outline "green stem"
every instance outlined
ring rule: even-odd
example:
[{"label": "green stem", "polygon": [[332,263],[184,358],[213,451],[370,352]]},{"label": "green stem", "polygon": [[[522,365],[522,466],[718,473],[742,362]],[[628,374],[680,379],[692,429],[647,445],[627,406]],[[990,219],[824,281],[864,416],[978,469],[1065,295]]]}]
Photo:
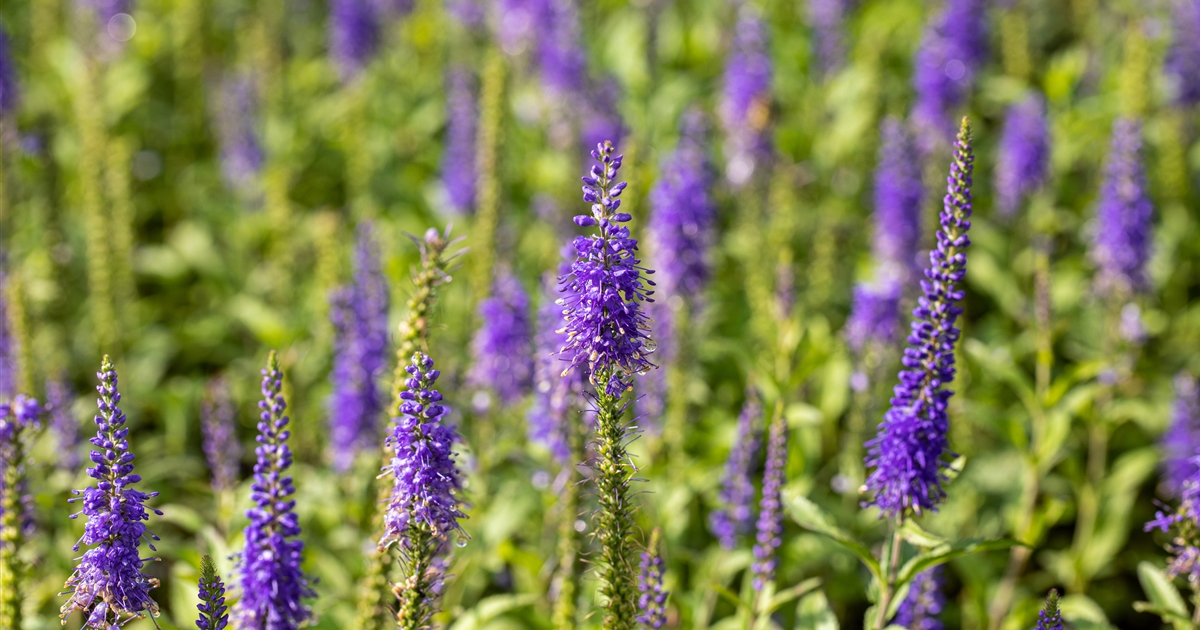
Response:
[{"label": "green stem", "polygon": [[577,602],[580,578],[580,550],[582,546],[581,533],[576,529],[575,524],[579,517],[579,487],[574,463],[582,453],[582,446],[579,431],[572,430],[569,436],[572,460],[563,469],[564,482],[559,509],[557,585],[552,619],[553,627],[557,630],[574,630],[577,625]]},{"label": "green stem", "polygon": [[402,630],[424,630],[429,627],[428,621],[435,611],[432,602],[436,600],[438,583],[440,576],[434,561],[439,541],[424,524],[414,521],[411,527],[412,531],[408,539],[411,546],[400,551],[403,559],[405,580],[392,589],[399,602],[396,617],[396,627]]},{"label": "green stem", "polygon": [[634,471],[626,449],[627,428],[622,419],[626,405],[620,396],[609,395],[605,390],[610,374],[602,374],[593,382],[598,383],[596,397],[597,424],[595,445],[598,457],[596,480],[599,506],[596,531],[601,545],[601,594],[607,599],[606,610],[602,626],[604,630],[634,630],[637,607],[637,594],[634,573],[633,549],[630,541],[633,531],[633,509],[629,489],[629,482]]},{"label": "green stem", "polygon": [[21,596],[18,587],[21,583],[21,569],[16,553],[21,544],[21,507],[19,499],[20,492],[21,440],[19,433],[13,435],[11,444],[0,444],[0,448],[6,451],[0,474],[4,480],[0,488],[0,628],[19,628],[21,624]]},{"label": "green stem", "polygon": [[478,172],[478,200],[472,247],[475,252],[474,279],[474,292],[477,300],[484,299],[490,290],[495,262],[495,238],[499,218],[500,188],[497,157],[503,134],[503,128],[505,69],[504,55],[498,48],[492,47],[487,52],[480,86],[480,121],[476,159]]},{"label": "green stem", "polygon": [[875,630],[882,630],[887,624],[888,617],[887,613],[894,596],[902,539],[900,531],[903,523],[903,515],[897,519],[892,537],[889,564],[887,571],[886,580],[882,590],[878,615],[875,626]]}]

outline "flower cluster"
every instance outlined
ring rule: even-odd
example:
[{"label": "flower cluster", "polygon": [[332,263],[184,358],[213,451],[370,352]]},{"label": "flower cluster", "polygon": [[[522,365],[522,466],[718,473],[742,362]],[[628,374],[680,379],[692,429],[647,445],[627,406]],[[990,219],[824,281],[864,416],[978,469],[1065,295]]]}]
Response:
[{"label": "flower cluster", "polygon": [[861,352],[871,343],[886,345],[894,341],[898,333],[900,314],[901,286],[899,282],[886,281],[874,284],[860,284],[853,289],[851,312],[846,324],[845,333],[848,345],[857,352]]},{"label": "flower cluster", "polygon": [[228,624],[227,606],[225,604],[225,585],[216,571],[215,563],[210,556],[206,555],[202,557],[201,578],[198,587],[198,596],[200,603],[196,606],[200,614],[196,624],[199,630],[224,630]]},{"label": "flower cluster", "polygon": [[1047,598],[1043,608],[1039,611],[1037,626],[1035,630],[1064,630],[1064,622],[1059,607],[1059,597],[1056,590],[1052,590]]},{"label": "flower cluster", "polygon": [[655,529],[648,549],[642,552],[639,569],[638,582],[639,597],[638,602],[639,613],[635,619],[643,628],[656,630],[664,627],[666,623],[666,603],[669,593],[664,586],[664,571],[663,560],[659,552],[659,532]]},{"label": "flower cluster", "polygon": [[755,487],[751,476],[757,466],[761,439],[759,424],[762,414],[761,405],[752,399],[746,401],[738,418],[735,440],[727,460],[719,494],[721,508],[710,514],[710,528],[725,549],[732,549],[736,546],[738,537],[749,532],[753,525],[753,504],[755,496]]},{"label": "flower cluster", "polygon": [[244,74],[228,78],[221,84],[220,107],[217,122],[222,170],[226,182],[233,190],[245,190],[252,187],[265,162],[265,155],[260,142],[256,119],[257,105],[256,86],[252,75]]},{"label": "flower cluster", "polygon": [[343,80],[349,80],[358,76],[374,56],[379,45],[380,33],[379,16],[373,0],[332,0],[330,4],[329,35],[331,55]]},{"label": "flower cluster", "polygon": [[244,530],[245,547],[240,557],[240,597],[236,612],[239,627],[251,630],[292,630],[311,618],[311,611],[302,603],[303,599],[315,596],[302,569],[304,543],[297,538],[301,532],[295,508],[293,478],[287,474],[294,458],[287,442],[292,432],[287,428],[290,420],[285,413],[287,404],[281,393],[283,375],[278,366],[276,355],[272,350],[262,376],[260,415],[251,499],[256,505],[245,513],[250,522]]},{"label": "flower cluster", "polygon": [[562,309],[555,301],[557,281],[553,274],[547,274],[543,283],[543,301],[538,311],[537,332],[535,339],[536,351],[533,382],[533,402],[528,413],[529,439],[546,447],[555,461],[565,466],[572,458],[570,432],[575,430],[571,420],[572,412],[582,409],[584,381],[580,369],[570,369],[563,375],[564,360],[555,353],[565,342],[566,336],[561,330],[564,323]]},{"label": "flower cluster", "polygon": [[580,44],[581,38],[577,0],[541,0],[544,16],[542,20],[546,28],[538,39],[537,56],[542,85],[552,99],[563,100],[572,95],[578,95],[585,87],[587,78],[585,53]]},{"label": "flower cluster", "polygon": [[998,211],[1008,217],[1015,213],[1022,200],[1042,185],[1047,173],[1049,157],[1048,134],[1044,102],[1035,94],[1031,94],[1022,101],[1010,107],[1006,116],[1000,142],[999,158],[997,162],[995,183]]},{"label": "flower cluster", "polygon": [[[530,356],[531,336],[529,317],[529,300],[519,281],[505,269],[494,279],[492,295],[479,303],[479,317],[482,323],[475,336],[471,347],[473,364],[467,376],[468,383],[486,396],[493,391],[501,405],[507,407],[516,403],[530,390],[533,373],[533,363]],[[478,406],[481,412],[490,406],[490,400],[482,397]]]},{"label": "flower cluster", "polygon": [[766,25],[749,5],[741,5],[734,30],[733,48],[727,59],[719,112],[727,135],[726,154],[726,175],[732,185],[739,188],[748,182],[762,161],[769,157],[771,150],[768,128],[770,113],[772,64],[767,52],[767,40]]},{"label": "flower cluster", "polygon": [[0,117],[16,110],[19,100],[17,69],[9,46],[8,37],[2,26],[0,26]]},{"label": "flower cluster", "polygon": [[16,394],[19,350],[18,341],[14,336],[11,327],[8,283],[8,275],[0,269],[0,398],[10,399]]},{"label": "flower cluster", "polygon": [[943,592],[943,570],[940,565],[917,574],[910,584],[907,596],[900,604],[895,616],[891,624],[911,630],[944,630],[944,624],[937,618],[941,613],[945,605],[945,597]]},{"label": "flower cluster", "polygon": [[853,5],[853,0],[808,0],[807,4],[809,20],[816,45],[816,53],[822,72],[828,76],[839,71],[845,62],[844,23]]},{"label": "flower cluster", "polygon": [[65,373],[46,381],[47,407],[50,417],[49,424],[58,441],[58,466],[64,470],[76,470],[79,465],[78,447],[79,443],[79,424],[72,410],[76,398]]},{"label": "flower cluster", "polygon": [[711,274],[710,252],[716,215],[716,205],[712,195],[713,173],[705,150],[703,117],[697,111],[685,115],[680,143],[664,162],[661,175],[649,193],[649,199],[653,210],[648,227],[659,294],[666,299],[678,296],[689,302],[696,302]]},{"label": "flower cluster", "polygon": [[468,69],[461,67],[454,67],[448,72],[446,82],[446,125],[445,146],[441,166],[441,176],[448,210],[453,214],[462,215],[471,212],[475,205],[477,173],[476,164],[476,127],[478,115],[473,86],[473,77]]},{"label": "flower cluster", "polygon": [[1148,196],[1141,156],[1142,142],[1140,121],[1123,117],[1114,123],[1110,151],[1108,156],[1098,204],[1091,256],[1099,270],[1098,287],[1102,292],[1124,294],[1143,290],[1147,287],[1146,266],[1150,256],[1153,206]]},{"label": "flower cluster", "polygon": [[1175,34],[1165,64],[1165,72],[1173,84],[1175,102],[1181,107],[1192,107],[1200,103],[1200,0],[1175,0],[1172,24],[1175,28]]},{"label": "flower cluster", "polygon": [[913,114],[915,121],[922,128],[923,149],[928,150],[953,133],[952,122],[955,111],[964,104],[974,83],[975,76],[987,53],[986,26],[986,7],[983,0],[948,0],[943,9],[926,28],[914,64],[913,81],[917,96]]},{"label": "flower cluster", "polygon": [[[0,401],[0,520],[0,530],[10,523],[22,535],[32,534],[33,522],[31,505],[32,497],[25,496],[23,470],[26,454],[25,450],[29,431],[38,428],[41,409],[37,401],[24,395],[18,395],[11,400]],[[10,506],[14,511],[10,518],[4,519]],[[0,538],[0,545],[6,544]]]},{"label": "flower cluster", "polygon": [[574,242],[577,258],[571,267],[571,273],[560,280],[567,293],[559,301],[564,309],[566,341],[560,351],[569,357],[569,368],[585,368],[593,384],[604,388],[609,395],[616,396],[626,389],[629,375],[646,371],[653,366],[647,357],[655,347],[648,334],[648,320],[641,307],[650,294],[642,277],[640,262],[636,257],[637,243],[623,224],[631,220],[631,215],[618,211],[621,203],[619,197],[627,184],[614,182],[622,160],[608,141],[592,150],[592,157],[599,162],[583,180],[584,201],[591,203],[592,214],[575,216],[575,223],[582,227],[599,226],[599,235],[575,237]]},{"label": "flower cluster", "polygon": [[229,385],[224,379],[216,378],[209,382],[201,410],[201,426],[204,450],[211,474],[211,482],[214,492],[219,493],[233,489],[237,485],[242,449],[236,434],[235,410],[230,398]]},{"label": "flower cluster", "polygon": [[756,526],[756,543],[753,549],[754,561],[751,570],[753,574],[755,589],[761,590],[767,582],[772,581],[778,564],[777,551],[782,543],[783,523],[782,489],[786,480],[788,452],[788,429],[786,419],[776,416],[770,427],[759,514]]},{"label": "flower cluster", "polygon": [[351,284],[333,292],[331,316],[335,330],[335,359],[331,377],[334,387],[330,400],[331,442],[335,468],[344,471],[350,466],[356,455],[378,443],[378,427],[380,416],[386,403],[386,391],[379,381],[387,366],[389,290],[380,265],[378,247],[372,235],[372,223],[364,222],[358,226],[354,255],[354,278]]},{"label": "flower cluster", "polygon": [[867,442],[866,466],[872,470],[865,484],[871,497],[869,501],[888,516],[900,516],[908,509],[918,513],[934,508],[944,496],[942,484],[948,451],[948,427],[947,404],[953,392],[947,388],[955,377],[954,349],[960,334],[954,323],[963,310],[957,304],[963,297],[961,283],[965,275],[972,200],[971,193],[973,162],[970,129],[964,117],[955,146],[935,249],[931,252],[922,287],[923,292],[913,313],[914,320],[902,361],[904,367],[877,436]]},{"label": "flower cluster", "polygon": [[1163,485],[1172,496],[1178,497],[1182,491],[1187,480],[1197,474],[1198,468],[1194,460],[1200,452],[1200,386],[1195,379],[1185,373],[1180,373],[1175,380],[1175,396],[1170,423],[1160,442],[1164,455],[1162,462],[1163,470]]},{"label": "flower cluster", "polygon": [[63,618],[77,610],[85,615],[84,627],[107,630],[136,617],[157,616],[159,608],[148,592],[159,584],[141,571],[146,559],[140,556],[139,549],[142,539],[157,540],[157,536],[148,532],[145,525],[151,511],[161,516],[161,511],[146,508],[145,502],[159,493],[143,493],[133,487],[142,478],[133,472],[135,456],[130,449],[125,415],[119,406],[118,376],[111,361],[105,356],[97,376],[101,383],[97,388],[99,413],[95,417],[98,432],[90,441],[97,450],[91,450],[90,459],[95,465],[86,471],[97,484],[75,494],[82,494],[82,498],[71,498],[71,502],[82,501],[82,510],[70,517],[75,519],[81,514],[87,518],[84,534],[73,547],[77,552],[81,545],[93,546],[84,553],[63,589],[70,596],[60,609]]}]

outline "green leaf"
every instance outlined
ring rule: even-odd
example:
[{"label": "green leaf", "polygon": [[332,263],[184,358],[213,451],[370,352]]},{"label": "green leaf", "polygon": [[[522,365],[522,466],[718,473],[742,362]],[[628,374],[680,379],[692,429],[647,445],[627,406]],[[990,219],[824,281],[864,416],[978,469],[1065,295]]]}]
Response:
[{"label": "green leaf", "polygon": [[752,604],[746,601],[740,596],[729,588],[717,582],[712,582],[710,585],[718,595],[741,610],[753,610]]},{"label": "green leaf", "polygon": [[1170,579],[1158,568],[1149,562],[1144,561],[1138,564],[1137,570],[1139,581],[1154,610],[1146,612],[1153,612],[1174,625],[1177,630],[1186,630],[1192,626],[1188,619],[1188,614],[1184,600]]},{"label": "green leaf", "polygon": [[1190,619],[1173,611],[1168,610],[1155,606],[1148,602],[1137,601],[1133,603],[1134,610],[1159,616],[1166,623],[1171,623],[1178,630],[1188,630],[1193,628]]},{"label": "green leaf", "polygon": [[936,535],[929,532],[920,527],[912,518],[904,522],[900,529],[900,533],[904,540],[917,547],[928,549],[936,548],[941,545],[947,544],[947,539]]},{"label": "green leaf", "polygon": [[1115,630],[1098,604],[1086,596],[1077,594],[1064,597],[1060,601],[1060,610],[1065,621],[1069,622],[1070,626],[1078,630]]},{"label": "green leaf", "polygon": [[918,574],[925,570],[945,563],[962,556],[989,551],[1008,549],[1023,543],[1010,539],[966,539],[944,544],[916,555],[904,564],[900,570],[896,584],[897,589],[910,581]]},{"label": "green leaf", "polygon": [[466,612],[451,626],[449,630],[477,630],[495,618],[513,610],[534,604],[538,601],[538,596],[534,594],[504,594],[488,597],[482,600],[473,608]]},{"label": "green leaf", "polygon": [[774,612],[779,609],[784,605],[798,598],[805,596],[821,585],[821,578],[811,578],[792,587],[773,594],[765,605],[765,610],[760,610],[758,614],[766,616]]},{"label": "green leaf", "polygon": [[839,625],[836,617],[829,607],[829,603],[823,591],[817,590],[802,597],[798,603],[794,630],[839,630]]},{"label": "green leaf", "polygon": [[877,580],[882,581],[882,574],[879,563],[873,555],[868,547],[854,538],[850,533],[838,527],[832,522],[832,518],[818,506],[795,489],[789,487],[784,490],[783,499],[794,521],[801,526],[831,539],[845,547],[859,558]]}]

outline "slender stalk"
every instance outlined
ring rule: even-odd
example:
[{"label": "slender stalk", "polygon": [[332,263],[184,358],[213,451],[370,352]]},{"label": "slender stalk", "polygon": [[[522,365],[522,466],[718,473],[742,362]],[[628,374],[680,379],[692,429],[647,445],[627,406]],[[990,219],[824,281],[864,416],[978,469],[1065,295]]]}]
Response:
[{"label": "slender stalk", "polygon": [[[563,485],[559,509],[557,585],[552,618],[553,627],[557,630],[574,630],[577,625],[577,601],[580,579],[580,552],[582,545],[582,536],[575,526],[579,516],[579,485],[577,481],[577,473],[573,464],[569,463],[562,469]],[[571,454],[570,462],[578,461],[582,455],[581,438],[578,430],[571,430],[569,435]]]},{"label": "slender stalk", "polygon": [[892,537],[889,564],[887,571],[886,580],[882,590],[878,615],[875,625],[875,630],[882,630],[887,624],[888,617],[887,613],[894,596],[902,539],[900,532],[903,522],[903,515],[897,518]]},{"label": "slender stalk", "polygon": [[401,549],[401,555],[404,567],[405,580],[394,587],[393,592],[399,602],[396,614],[396,627],[401,630],[424,630],[430,627],[428,622],[434,611],[429,603],[437,599],[440,580],[438,568],[435,564],[435,557],[438,547],[442,542],[430,532],[428,526],[423,523],[414,523],[409,539],[410,546]]},{"label": "slender stalk", "polygon": [[22,534],[20,493],[21,439],[18,431],[12,438],[12,444],[0,444],[0,448],[8,452],[0,463],[0,518],[0,628],[19,628],[21,624],[21,600],[22,568],[16,553],[22,542]]},{"label": "slender stalk", "polygon": [[495,260],[495,239],[499,216],[500,188],[498,170],[498,152],[502,139],[503,103],[505,76],[505,65],[503,53],[495,46],[488,50],[481,80],[480,93],[480,119],[477,150],[478,194],[478,205],[473,237],[476,253],[473,278],[473,288],[477,301],[485,298],[491,287]]},{"label": "slender stalk", "polygon": [[[601,567],[602,585],[600,591],[607,599],[606,610],[602,626],[604,630],[634,630],[637,607],[634,554],[630,539],[633,532],[633,506],[630,499],[629,482],[635,471],[626,449],[628,426],[622,419],[627,406],[622,397],[608,394],[604,386],[598,386],[595,396],[595,409],[597,416],[595,447],[598,455],[596,480],[600,510],[597,515],[597,533],[601,546]],[[594,382],[607,383],[609,375],[604,374]]]},{"label": "slender stalk", "polygon": [[89,305],[97,347],[112,352],[117,340],[116,316],[112,288],[113,275],[112,258],[108,228],[110,219],[105,211],[105,195],[103,177],[103,162],[107,141],[103,112],[96,105],[99,100],[98,88],[102,77],[102,69],[94,59],[87,59],[86,74],[80,85],[80,94],[75,104],[80,133],[81,157],[79,164],[80,201],[85,219]]}]

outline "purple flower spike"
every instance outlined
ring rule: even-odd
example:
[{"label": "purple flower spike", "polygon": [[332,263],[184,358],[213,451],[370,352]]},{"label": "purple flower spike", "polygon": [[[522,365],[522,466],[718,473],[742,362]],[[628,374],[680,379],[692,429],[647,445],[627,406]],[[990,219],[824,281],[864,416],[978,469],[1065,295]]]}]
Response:
[{"label": "purple flower spike", "polygon": [[886,281],[875,285],[860,284],[854,288],[851,313],[846,324],[845,333],[848,344],[856,352],[862,353],[870,344],[889,345],[896,340],[900,322],[901,284],[893,281]]},{"label": "purple flower spike", "polygon": [[762,411],[758,402],[749,398],[744,405],[738,419],[736,436],[728,457],[719,494],[721,509],[710,513],[710,528],[724,549],[735,549],[739,537],[752,531],[754,521],[753,506],[755,495],[755,488],[751,476],[757,466],[761,439],[760,423]]},{"label": "purple flower spike", "polygon": [[[573,413],[583,409],[583,378],[579,369],[572,369],[564,376],[562,372],[565,365],[562,358],[555,353],[566,342],[566,334],[561,330],[565,322],[561,307],[556,302],[556,278],[548,273],[543,283],[543,301],[538,313],[533,386],[534,391],[533,402],[529,412],[529,439],[546,447],[554,460],[561,465],[566,465],[572,457],[569,432],[574,430],[571,420]],[[569,265],[563,265],[564,273],[569,273]]]},{"label": "purple flower spike", "polygon": [[0,26],[0,116],[6,115],[11,112],[15,111],[19,101],[18,81],[16,64],[12,54],[7,35],[2,26]]},{"label": "purple flower spike", "polygon": [[653,208],[648,228],[653,250],[653,261],[658,277],[659,295],[667,301],[676,295],[691,304],[697,301],[711,274],[710,250],[713,240],[713,228],[716,217],[716,207],[712,195],[713,171],[708,159],[704,142],[705,129],[702,116],[696,111],[685,116],[682,135],[678,146],[663,163],[662,175],[650,192],[650,202]]},{"label": "purple flower spike", "polygon": [[50,426],[58,441],[58,466],[64,470],[75,470],[79,465],[79,432],[80,424],[72,411],[75,397],[65,373],[46,382],[47,408],[50,415]]},{"label": "purple flower spike", "polygon": [[225,585],[218,574],[211,556],[205,555],[202,559],[202,575],[198,587],[198,596],[201,602],[197,607],[201,615],[195,624],[200,630],[224,630],[228,624],[227,608],[225,604]]},{"label": "purple flower spike", "polygon": [[304,543],[296,537],[302,534],[295,508],[293,477],[286,474],[292,463],[292,453],[288,445],[290,418],[284,414],[287,404],[280,392],[283,378],[274,350],[269,355],[267,368],[263,370],[261,411],[258,431],[254,482],[251,486],[251,499],[256,505],[245,513],[250,522],[244,530],[245,546],[239,561],[241,595],[235,615],[238,627],[249,630],[294,630],[312,617],[311,611],[301,601],[315,596],[302,569]]},{"label": "purple flower spike", "polygon": [[1200,472],[1194,459],[1200,450],[1200,388],[1195,379],[1185,373],[1180,373],[1175,380],[1175,396],[1170,425],[1162,437],[1160,443],[1165,455],[1163,459],[1163,485],[1171,496],[1179,497],[1187,480]]},{"label": "purple flower spike", "polygon": [[72,549],[78,551],[81,545],[95,545],[86,551],[63,589],[70,596],[60,609],[63,618],[77,610],[85,616],[84,628],[109,630],[134,618],[158,616],[158,607],[149,593],[159,582],[141,571],[146,559],[140,556],[139,547],[144,538],[152,551],[158,537],[147,531],[145,524],[151,511],[160,516],[162,512],[145,506],[145,501],[156,496],[158,492],[144,493],[132,487],[142,479],[133,473],[135,457],[129,446],[125,415],[119,407],[121,397],[117,388],[118,378],[112,363],[106,354],[97,377],[102,383],[97,387],[99,412],[94,418],[99,432],[90,440],[97,450],[91,451],[90,458],[95,465],[87,470],[88,475],[97,481],[96,485],[74,493],[83,498],[71,498],[71,502],[82,501],[82,510],[70,516],[75,519],[81,514],[87,518],[84,534]]},{"label": "purple flower spike", "polygon": [[331,0],[329,28],[330,51],[343,81],[348,81],[357,77],[373,58],[379,44],[380,31],[378,11],[372,0]]},{"label": "purple flower spike", "polygon": [[1119,119],[1114,123],[1111,145],[1099,198],[1091,256],[1098,268],[1097,288],[1105,294],[1128,294],[1147,289],[1146,266],[1150,256],[1153,206],[1148,196],[1141,156],[1142,143],[1140,122],[1132,119]]},{"label": "purple flower spike", "polygon": [[754,561],[751,568],[754,578],[753,584],[757,591],[765,587],[766,583],[773,580],[778,563],[777,552],[782,543],[782,535],[784,530],[781,492],[786,480],[786,473],[788,454],[788,429],[786,419],[777,416],[771,426],[767,450],[766,466],[763,476],[763,486],[759,517],[756,524],[756,543],[753,549]]},{"label": "purple flower spike", "polygon": [[867,442],[866,467],[872,470],[865,484],[871,499],[866,503],[877,506],[888,517],[900,516],[909,509],[917,513],[933,509],[944,496],[942,484],[948,464],[942,459],[949,454],[947,404],[953,393],[948,387],[955,377],[954,349],[960,334],[954,323],[963,310],[957,304],[963,297],[961,284],[966,272],[966,250],[970,244],[968,236],[972,206],[971,190],[973,165],[970,128],[964,117],[955,145],[935,249],[930,254],[930,265],[921,284],[923,292],[913,313],[913,322],[902,362],[904,367],[877,436]]},{"label": "purple flower spike", "polygon": [[538,58],[541,81],[551,99],[561,102],[567,100],[569,96],[582,93],[587,76],[585,51],[579,46],[582,39],[578,11],[577,0],[544,0],[545,24],[549,27],[538,40]]},{"label": "purple flower spike", "polygon": [[926,28],[914,64],[913,79],[917,97],[913,115],[922,133],[922,148],[927,151],[953,134],[953,122],[957,110],[964,105],[974,84],[976,75],[987,54],[986,31],[986,8],[984,0],[947,0],[945,7]]},{"label": "purple flower spike", "polygon": [[265,162],[265,156],[259,140],[256,118],[257,109],[256,86],[251,75],[246,74],[226,79],[221,86],[220,104],[221,108],[217,118],[222,166],[222,172],[228,186],[236,190],[244,190],[253,185],[262,169]]},{"label": "purple flower spike", "polygon": [[1039,611],[1038,622],[1035,630],[1064,630],[1064,624],[1059,607],[1059,598],[1056,590],[1051,590],[1042,610]]},{"label": "purple flower spike", "polygon": [[560,279],[566,295],[558,301],[564,308],[566,341],[561,350],[569,359],[569,369],[578,367],[585,370],[594,386],[604,387],[609,396],[618,396],[627,388],[629,376],[654,368],[647,357],[655,348],[649,336],[648,319],[641,308],[651,293],[644,284],[655,284],[642,278],[643,269],[636,257],[637,240],[630,237],[629,228],[623,224],[631,220],[631,215],[620,212],[620,196],[627,184],[614,181],[624,156],[616,155],[612,144],[606,141],[590,153],[598,163],[583,180],[583,200],[591,204],[591,216],[582,215],[575,218],[578,225],[599,225],[599,234],[573,239],[577,257],[571,268],[571,274]]},{"label": "purple flower spike", "polygon": [[767,26],[749,6],[744,5],[740,10],[734,33],[732,48],[725,69],[724,84],[719,111],[726,134],[726,176],[735,188],[739,188],[748,182],[760,164],[771,154],[771,143],[769,134],[772,64],[767,52]]},{"label": "purple flower spike", "polygon": [[456,215],[469,214],[474,209],[476,190],[476,134],[477,114],[472,75],[466,67],[455,67],[450,70],[447,77],[447,119],[445,149],[442,160],[442,184],[445,191],[448,211]]},{"label": "purple flower spike", "polygon": [[[35,528],[33,513],[33,497],[27,493],[27,480],[23,475],[30,431],[40,428],[39,416],[42,411],[37,401],[24,395],[18,395],[13,399],[0,402],[0,499],[9,492],[7,475],[15,472],[17,481],[14,486],[15,496],[11,497],[12,503],[19,508],[12,523],[18,534],[15,540],[5,541],[0,538],[0,545],[20,544],[22,539],[33,535]],[[0,500],[0,530],[6,528],[3,518],[5,514],[5,500]]]},{"label": "purple flower spike", "polygon": [[333,293],[331,315],[335,330],[335,357],[332,375],[333,389],[330,401],[331,443],[335,468],[340,471],[348,469],[356,455],[378,444],[380,417],[386,404],[387,392],[379,381],[388,364],[388,330],[389,288],[382,271],[378,247],[373,235],[373,224],[365,222],[358,226],[354,255],[354,276],[351,284]]},{"label": "purple flower spike", "polygon": [[18,341],[13,335],[11,327],[10,312],[8,302],[9,295],[7,274],[0,269],[0,398],[9,399],[16,395],[19,350]]},{"label": "purple flower spike", "polygon": [[529,317],[529,300],[520,282],[507,271],[503,271],[495,278],[492,296],[480,302],[479,313],[482,325],[475,335],[472,346],[473,364],[467,376],[468,383],[483,394],[476,404],[479,412],[491,407],[487,392],[494,392],[501,405],[507,407],[515,404],[531,389],[533,370],[530,349],[532,344]]},{"label": "purple flower spike", "polygon": [[381,550],[404,538],[410,528],[418,525],[428,529],[435,538],[443,538],[453,532],[465,536],[458,520],[466,517],[455,494],[462,489],[461,474],[456,464],[453,448],[459,437],[453,427],[445,423],[443,416],[448,410],[442,403],[443,397],[434,386],[440,374],[428,356],[418,352],[413,355],[411,364],[405,369],[410,376],[401,395],[400,413],[388,442],[394,453],[391,465],[383,470],[395,480],[385,516],[385,533],[379,544]]},{"label": "purple flower spike", "polygon": [[648,550],[642,552],[638,580],[639,597],[638,602],[639,613],[635,620],[643,628],[649,630],[658,630],[666,625],[666,603],[669,593],[664,586],[664,571],[663,560],[658,551],[658,530],[654,530]]},{"label": "purple flower spike", "polygon": [[496,35],[501,47],[507,54],[517,56],[529,49],[539,33],[549,33],[549,13],[546,9],[546,0],[499,0],[496,4],[497,15],[496,20]]},{"label": "purple flower spike", "polygon": [[1200,0],[1175,0],[1172,24],[1175,28],[1173,41],[1165,63],[1165,71],[1172,84],[1175,103],[1181,107],[1193,107],[1200,103]]},{"label": "purple flower spike", "polygon": [[836,73],[845,63],[844,24],[847,14],[852,10],[853,0],[807,0],[810,25],[816,45],[816,53],[822,72],[827,76]]},{"label": "purple flower spike", "polygon": [[907,596],[900,605],[891,624],[911,630],[944,630],[944,624],[937,618],[941,613],[945,605],[945,597],[942,591],[944,579],[942,566],[936,566],[918,574],[910,584]]},{"label": "purple flower spike", "polygon": [[1031,94],[1021,102],[1010,107],[1007,113],[1000,142],[1000,152],[996,170],[996,180],[995,184],[998,210],[1003,216],[1012,216],[1022,201],[1041,186],[1046,177],[1049,156],[1048,135],[1044,104],[1039,96]]},{"label": "purple flower spike", "polygon": [[905,283],[914,282],[920,273],[921,214],[924,194],[917,149],[912,138],[898,119],[889,116],[881,124],[881,144],[878,163],[875,173],[873,254],[881,268],[879,275],[880,280],[893,279]]},{"label": "purple flower spike", "polygon": [[205,398],[201,408],[201,423],[204,452],[211,472],[211,484],[214,492],[219,493],[234,489],[238,482],[242,449],[236,434],[236,412],[229,395],[229,385],[223,378],[216,378],[209,382]]}]

